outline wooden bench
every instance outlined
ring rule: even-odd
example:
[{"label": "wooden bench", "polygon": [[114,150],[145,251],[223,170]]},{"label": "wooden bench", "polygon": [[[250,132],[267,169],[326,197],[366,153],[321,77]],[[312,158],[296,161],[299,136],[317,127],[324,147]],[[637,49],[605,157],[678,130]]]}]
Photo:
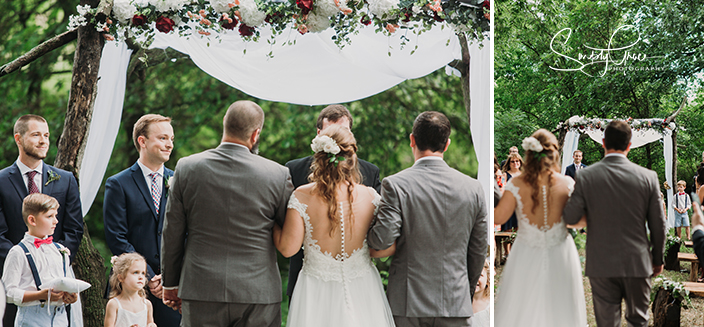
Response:
[{"label": "wooden bench", "polygon": [[684,241],[683,243],[686,247],[693,248],[693,241]]},{"label": "wooden bench", "polygon": [[690,282],[683,282],[684,288],[690,292],[690,296],[693,296],[704,297],[704,283]]},{"label": "wooden bench", "polygon": [[699,266],[699,261],[695,253],[684,253],[680,252],[679,254],[678,252],[678,261],[686,261],[691,262],[691,268],[689,280],[691,282],[696,282],[698,278]]}]

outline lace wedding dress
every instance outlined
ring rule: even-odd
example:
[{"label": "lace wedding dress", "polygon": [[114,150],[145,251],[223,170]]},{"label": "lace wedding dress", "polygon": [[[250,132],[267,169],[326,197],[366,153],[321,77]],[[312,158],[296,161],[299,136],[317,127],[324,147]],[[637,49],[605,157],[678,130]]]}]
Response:
[{"label": "lace wedding dress", "polygon": [[[537,195],[542,199],[542,214],[540,218],[533,217],[533,221],[538,223],[531,223],[524,210],[531,210],[524,204],[518,189],[511,180],[507,184],[505,190],[512,193],[517,203],[516,212],[518,219],[518,232],[502,274],[497,299],[495,321],[495,327],[533,326],[540,327],[582,327],[587,325],[586,310],[580,262],[574,242],[561,218],[551,224],[548,222],[547,191],[544,185]],[[569,195],[573,191],[574,181],[568,179]],[[560,215],[563,203],[559,208]]]},{"label": "lace wedding dress", "polygon": [[[293,293],[288,314],[287,327],[372,326],[394,326],[393,318],[378,271],[372,262],[366,240],[366,231],[369,225],[363,226],[351,225],[348,211],[354,211],[355,221],[371,221],[371,216],[379,206],[380,197],[374,189],[369,188],[367,193],[362,192],[354,198],[355,205],[340,202],[338,211],[340,220],[335,233],[336,238],[331,237],[328,228],[312,228],[316,222],[326,223],[328,210],[311,199],[313,212],[309,216],[309,205],[298,199],[294,191],[287,207],[297,210],[304,221],[305,228],[304,241],[304,263]],[[358,247],[350,252],[348,247]],[[356,189],[368,189],[363,186]],[[303,198],[307,196],[298,194]]]}]

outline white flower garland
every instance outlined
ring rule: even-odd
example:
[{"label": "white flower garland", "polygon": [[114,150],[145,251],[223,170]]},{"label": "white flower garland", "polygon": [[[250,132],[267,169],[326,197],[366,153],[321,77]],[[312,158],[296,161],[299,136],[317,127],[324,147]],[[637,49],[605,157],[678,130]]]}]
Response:
[{"label": "white flower garland", "polygon": [[124,23],[129,21],[134,15],[137,10],[130,0],[115,0],[113,4],[113,12],[115,16],[119,21]]},{"label": "white flower garland", "polygon": [[240,0],[239,10],[242,20],[247,26],[254,27],[258,26],[264,23],[266,17],[266,13],[259,10],[255,1],[253,0]]},{"label": "white flower garland", "polygon": [[383,19],[384,18],[388,19],[393,17],[383,17],[392,10],[398,8],[400,1],[398,0],[371,0],[367,3],[369,3],[369,12],[378,17]]},{"label": "white flower garland", "polygon": [[311,144],[311,148],[315,153],[322,152],[335,155],[339,153],[340,149],[337,143],[330,137],[326,135],[318,135],[313,139]]}]

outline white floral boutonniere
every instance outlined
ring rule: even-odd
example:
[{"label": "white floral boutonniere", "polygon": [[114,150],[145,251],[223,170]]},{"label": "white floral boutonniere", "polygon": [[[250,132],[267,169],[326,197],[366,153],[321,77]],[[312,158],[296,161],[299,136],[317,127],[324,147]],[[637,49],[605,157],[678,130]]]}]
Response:
[{"label": "white floral boutonniere", "polygon": [[164,179],[164,186],[167,191],[169,190],[170,186],[170,179],[174,176],[166,176],[165,174]]},{"label": "white floral boutonniere", "polygon": [[48,170],[47,175],[48,173],[48,179],[44,186],[46,186],[51,182],[60,180],[60,176],[61,177],[59,174],[52,170]]},{"label": "white floral boutonniere", "polygon": [[69,256],[70,256],[70,250],[67,248],[63,246],[61,246],[59,250],[59,251],[62,255]]}]

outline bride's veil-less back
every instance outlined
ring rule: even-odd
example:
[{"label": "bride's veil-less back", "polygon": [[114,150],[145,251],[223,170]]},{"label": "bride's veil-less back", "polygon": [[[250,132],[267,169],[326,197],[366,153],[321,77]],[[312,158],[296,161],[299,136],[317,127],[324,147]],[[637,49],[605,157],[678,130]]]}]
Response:
[{"label": "bride's veil-less back", "polygon": [[298,326],[313,327],[336,326],[354,327],[371,326],[394,326],[392,314],[385,296],[379,273],[372,263],[366,241],[366,235],[381,197],[372,188],[356,185],[352,193],[353,201],[349,201],[346,188],[338,188],[337,198],[338,206],[334,222],[328,218],[328,205],[321,197],[311,193],[311,188],[300,189],[293,193],[288,207],[297,210],[304,222],[305,227],[304,244],[304,263],[292,297],[287,326],[294,327]]}]

